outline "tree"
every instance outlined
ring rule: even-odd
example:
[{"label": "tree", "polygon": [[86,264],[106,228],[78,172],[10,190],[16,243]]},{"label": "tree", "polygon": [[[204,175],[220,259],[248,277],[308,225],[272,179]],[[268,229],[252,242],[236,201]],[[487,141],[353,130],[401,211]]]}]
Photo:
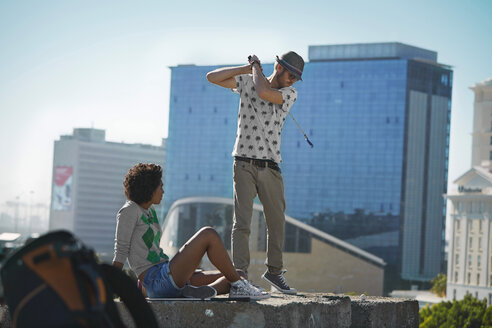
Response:
[{"label": "tree", "polygon": [[489,306],[485,312],[485,313],[482,320],[482,326],[480,327],[484,328],[488,327],[492,327],[492,306]]},{"label": "tree", "polygon": [[440,297],[442,297],[446,296],[446,291],[447,277],[444,273],[440,273],[431,281],[432,285],[431,291]]},{"label": "tree", "polygon": [[492,317],[492,310],[487,311],[487,303],[485,299],[480,301],[468,294],[463,300],[450,302],[448,301],[435,304],[431,307],[427,306],[420,311],[419,328],[436,328],[440,327],[449,328],[453,327],[474,328],[488,327]]}]

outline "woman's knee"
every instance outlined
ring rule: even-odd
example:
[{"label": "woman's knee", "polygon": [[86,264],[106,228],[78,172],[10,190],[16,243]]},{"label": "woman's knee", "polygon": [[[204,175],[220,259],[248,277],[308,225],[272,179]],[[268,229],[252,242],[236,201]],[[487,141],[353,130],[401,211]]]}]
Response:
[{"label": "woman's knee", "polygon": [[220,238],[219,234],[217,232],[213,227],[209,226],[206,226],[202,228],[198,231],[198,233],[201,237],[202,236],[209,238]]}]

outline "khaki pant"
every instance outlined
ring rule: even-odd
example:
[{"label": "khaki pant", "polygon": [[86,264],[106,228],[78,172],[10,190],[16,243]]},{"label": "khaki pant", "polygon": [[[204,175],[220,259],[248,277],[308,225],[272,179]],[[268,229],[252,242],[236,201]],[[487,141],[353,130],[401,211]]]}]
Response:
[{"label": "khaki pant", "polygon": [[279,274],[283,266],[282,255],[282,250],[284,241],[285,211],[284,186],[282,177],[280,172],[267,167],[261,168],[247,162],[239,161],[234,160],[234,216],[231,240],[231,245],[233,261],[235,267],[246,272],[250,263],[249,240],[253,206],[253,200],[257,194],[263,206],[267,229],[267,253],[266,264],[270,273],[275,274]]}]

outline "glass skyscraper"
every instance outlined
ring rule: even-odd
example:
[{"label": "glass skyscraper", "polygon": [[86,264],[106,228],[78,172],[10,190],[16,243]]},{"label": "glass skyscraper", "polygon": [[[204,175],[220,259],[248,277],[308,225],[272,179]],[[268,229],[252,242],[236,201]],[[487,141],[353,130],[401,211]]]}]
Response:
[{"label": "glass skyscraper", "polygon": [[[445,204],[442,195],[446,192],[452,79],[452,71],[449,66],[439,64],[435,52],[399,43],[380,43],[324,46],[311,46],[301,82],[294,85],[298,92],[298,99],[291,112],[315,146],[310,148],[293,121],[288,117],[283,129],[282,142],[283,174],[288,215],[311,224],[382,258],[388,263],[387,277],[393,287],[398,279],[410,281],[428,281],[443,270]],[[232,197],[232,151],[236,131],[239,96],[226,89],[210,84],[206,79],[206,73],[220,66],[172,66],[169,126],[167,145],[165,209],[180,198],[194,196]],[[273,69],[273,64],[263,64],[267,76]]]}]

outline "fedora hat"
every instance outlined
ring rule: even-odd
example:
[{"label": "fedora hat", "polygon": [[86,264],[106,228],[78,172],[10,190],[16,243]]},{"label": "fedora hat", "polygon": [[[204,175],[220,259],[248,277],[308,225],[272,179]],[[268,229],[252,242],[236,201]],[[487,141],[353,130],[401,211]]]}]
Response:
[{"label": "fedora hat", "polygon": [[277,55],[276,57],[276,61],[296,77],[297,80],[302,80],[302,74],[304,66],[304,62],[303,58],[296,53],[292,51],[288,51],[290,52],[285,53],[279,57]]}]

